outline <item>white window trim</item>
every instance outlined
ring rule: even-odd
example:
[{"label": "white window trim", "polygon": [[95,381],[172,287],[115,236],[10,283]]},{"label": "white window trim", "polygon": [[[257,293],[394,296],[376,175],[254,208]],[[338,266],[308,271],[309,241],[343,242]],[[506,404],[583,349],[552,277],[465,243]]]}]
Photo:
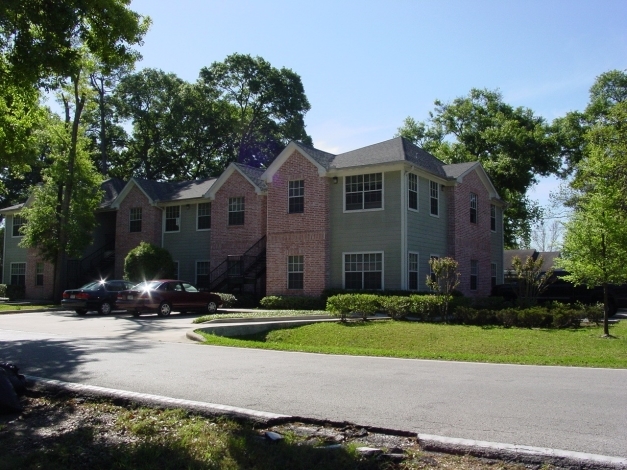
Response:
[{"label": "white window trim", "polygon": [[[439,218],[441,210],[440,209],[440,183],[437,182],[432,180],[429,180],[429,213],[431,217]],[[433,214],[431,210],[431,198],[432,200],[431,191],[431,183],[436,184],[437,188],[437,196],[438,194],[437,200],[438,214]]]},{"label": "white window trim", "polygon": [[429,270],[429,277],[431,278],[433,274],[433,272],[431,268],[430,261],[433,257],[434,258],[440,259],[441,258],[439,254],[430,254],[427,262]]},{"label": "white window trim", "polygon": [[[479,286],[479,262],[480,261],[471,259],[470,262],[470,269],[469,286],[469,290],[473,292],[477,291]],[[473,275],[476,278],[475,283],[476,285],[474,289],[472,287],[472,279]],[[474,262],[476,270],[475,274],[473,274],[473,262]]]},{"label": "white window trim", "polygon": [[195,261],[194,267],[195,266],[194,286],[197,287],[198,267],[198,263],[203,262],[209,263],[209,270],[207,274],[207,276],[209,276],[211,272],[211,267],[210,260],[206,259],[200,259]]},{"label": "white window trim", "polygon": [[[414,173],[408,173],[407,176],[407,209],[410,211],[415,212],[419,212],[420,204],[420,178],[418,174]],[[409,201],[410,183],[409,178],[410,180],[410,175],[412,175],[416,176],[416,185],[417,205],[416,209],[409,207]]]},{"label": "white window trim", "polygon": [[[129,225],[128,227],[129,233],[141,233],[143,230],[143,208],[141,207],[131,207],[133,208],[129,208]],[[136,220],[131,219],[133,209],[140,209],[141,211],[141,217],[142,218],[138,219],[141,223],[142,226],[140,231],[138,232],[132,232],[131,229],[131,222],[136,221]]]},{"label": "white window trim", "polygon": [[[23,235],[13,235],[13,229],[16,215],[17,216],[23,218],[18,214],[13,214],[11,219],[11,237],[14,238],[22,238],[25,236]],[[4,229],[8,231],[8,227]],[[23,223],[22,226],[24,225]]]},{"label": "white window trim", "polygon": [[[173,205],[171,206],[166,206],[164,209],[164,233],[179,233],[181,230],[181,205]],[[179,216],[174,219],[178,221],[177,226],[178,226],[178,230],[167,230],[167,222],[168,218],[167,215],[167,211],[168,207],[178,207],[179,209]]]},{"label": "white window trim", "polygon": [[200,203],[196,204],[196,231],[211,231],[211,227],[206,229],[202,229],[198,228],[199,216],[199,210],[200,204],[209,204],[210,206],[210,214],[209,216],[212,224],[211,215],[212,204],[213,203],[210,202],[206,203]]},{"label": "white window trim", "polygon": [[[470,221],[471,224],[477,225],[479,224],[478,203],[478,196],[475,192],[470,192],[470,210],[469,214],[472,214],[473,208],[474,210],[475,216],[475,220],[474,222]],[[474,201],[474,205],[473,207],[473,203]]]},{"label": "white window trim", "polygon": [[381,291],[385,291],[385,258],[384,251],[354,251],[352,252],[342,252],[342,288],[346,290],[345,283],[345,255],[358,254],[381,254],[381,277],[382,275],[381,282]]},{"label": "white window trim", "polygon": [[[246,196],[231,196],[227,198],[227,227],[242,227],[246,226]],[[235,213],[243,212],[244,214],[244,224],[230,224],[230,215],[232,212]],[[244,211],[231,211],[230,208],[230,204],[229,200],[232,199],[243,199],[242,203],[244,207]]]},{"label": "white window trim", "polygon": [[[491,232],[494,233],[496,233],[497,232],[498,224],[496,205],[492,204],[490,205],[491,209],[490,219],[490,224],[492,224],[492,220],[493,218],[495,222],[494,225],[494,229],[493,231],[491,227]],[[494,217],[492,217],[492,210],[494,210]]]},{"label": "white window trim", "polygon": [[[499,281],[498,274],[498,263],[496,262],[491,262],[491,281],[492,279],[496,279],[495,285],[496,284],[498,284],[498,279]],[[494,267],[494,276],[492,276],[492,271]]]},{"label": "white window trim", "polygon": [[24,274],[25,284],[23,285],[27,285],[26,284],[27,262],[12,262],[10,263],[9,274],[9,280],[10,282],[13,275],[12,273],[13,271],[13,265],[17,265],[22,264],[24,265]]},{"label": "white window trim", "polygon": [[[343,209],[343,213],[352,213],[371,212],[380,211],[384,210],[385,206],[385,172],[381,171],[376,171],[372,173],[359,173],[347,175],[342,178]],[[382,182],[381,195],[381,208],[366,209],[350,210],[346,210],[346,176],[357,176],[369,174],[375,174],[380,172],[382,176],[381,184]]]},{"label": "white window trim", "polygon": [[[407,260],[407,290],[414,291],[420,291],[420,259],[419,252],[413,251],[408,251]],[[417,258],[417,265],[416,263],[417,269],[417,280],[418,284],[415,290],[414,290],[409,287],[410,277],[410,264],[410,255],[413,255],[411,254],[415,254]]]},{"label": "white window trim", "polygon": [[[303,177],[304,178],[300,178],[288,180],[287,189],[287,202],[286,213],[289,214],[304,214],[305,212],[304,208],[305,200],[305,178]],[[302,181],[303,183],[303,196],[297,196],[303,198],[303,211],[301,212],[296,212],[290,213],[289,210],[290,203],[290,199],[292,199],[290,196],[290,190],[289,183],[291,182],[295,182],[298,181]]]},{"label": "white window trim", "polygon": [[[290,291],[304,291],[305,287],[305,278],[304,274],[305,270],[305,256],[302,254],[295,254],[291,255],[287,255],[286,262],[287,260],[286,267],[286,289]],[[289,274],[291,273],[302,273],[303,275],[303,288],[301,289],[290,288],[289,285]],[[301,271],[289,271],[289,258],[293,256],[302,256],[303,258],[303,270]]]}]

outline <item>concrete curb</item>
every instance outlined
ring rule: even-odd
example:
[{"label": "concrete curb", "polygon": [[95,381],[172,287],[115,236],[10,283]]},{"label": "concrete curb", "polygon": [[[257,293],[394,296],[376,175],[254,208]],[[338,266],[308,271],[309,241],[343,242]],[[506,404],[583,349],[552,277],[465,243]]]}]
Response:
[{"label": "concrete curb", "polygon": [[[196,328],[196,330],[201,330],[209,334],[220,336],[231,337],[244,336],[267,331],[289,327],[307,325],[322,322],[335,322],[340,321],[336,318],[324,319],[314,319],[308,318],[304,320],[295,320],[291,319],[287,321],[280,321],[273,320],[264,322],[258,321],[253,323],[249,322],[231,322],[228,324],[217,324],[213,325],[210,323],[202,327]],[[197,340],[195,338],[188,336],[189,339]],[[194,333],[197,337],[200,335]]]},{"label": "concrete curb", "polygon": [[225,318],[215,319],[208,322],[196,323],[199,325],[207,325],[225,323],[238,323],[261,322],[286,321],[311,320],[325,320],[336,319],[338,318],[330,315],[302,315],[300,316],[270,317],[257,317],[235,318]]},{"label": "concrete curb", "polygon": [[[627,469],[627,458],[616,457],[546,448],[463,439],[379,428],[357,425],[370,431],[395,435],[416,436],[421,447],[425,450],[453,454],[472,455],[480,457],[540,465],[549,463],[563,467],[589,470],[614,469]],[[172,398],[163,396],[119,390],[96,386],[73,383],[31,376],[26,376],[27,380],[45,389],[63,390],[89,396],[97,396],[155,406],[181,408],[207,415],[217,415],[260,422],[270,425],[297,421],[340,426],[354,423],[336,423],[324,420],[272,413],[224,405]]]}]

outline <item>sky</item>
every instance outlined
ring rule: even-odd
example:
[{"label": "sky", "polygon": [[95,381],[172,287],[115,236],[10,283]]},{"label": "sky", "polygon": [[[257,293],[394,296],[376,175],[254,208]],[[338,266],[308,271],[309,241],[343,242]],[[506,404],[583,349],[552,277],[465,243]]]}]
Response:
[{"label": "sky", "polygon": [[[311,107],[305,118],[306,128],[316,147],[334,153],[352,150],[392,138],[407,116],[426,121],[435,100],[449,101],[467,94],[473,88],[498,89],[510,105],[527,107],[550,122],[570,111],[584,109],[588,101],[588,92],[596,77],[607,70],[627,70],[627,1],[623,0],[428,0],[320,0],[305,2],[277,0],[255,1],[229,0],[132,0],[131,9],[152,18],[152,25],[140,49],[143,59],[136,68],[155,68],[174,73],[186,81],[195,81],[201,68],[235,53],[262,57],[278,68],[288,68],[300,75]],[[550,191],[558,187],[557,179],[547,178],[531,189],[529,196],[546,207]]]}]

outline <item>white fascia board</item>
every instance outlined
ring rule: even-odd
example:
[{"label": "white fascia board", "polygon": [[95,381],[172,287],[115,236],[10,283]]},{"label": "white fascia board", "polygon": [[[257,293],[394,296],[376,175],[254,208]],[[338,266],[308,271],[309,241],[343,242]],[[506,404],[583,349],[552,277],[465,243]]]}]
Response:
[{"label": "white fascia board", "polygon": [[217,192],[219,190],[235,171],[236,171],[241,175],[252,185],[255,190],[255,194],[261,195],[265,193],[243,172],[239,168],[235,163],[231,163],[227,168],[214,183],[211,187],[202,197],[210,200],[214,200]]},{"label": "white fascia board", "polygon": [[128,194],[135,185],[144,195],[148,200],[151,205],[155,205],[157,201],[153,201],[152,199],[136,181],[133,177],[127,183],[120,193],[115,199],[111,205],[111,208],[115,209],[119,209],[120,205],[124,199]]}]

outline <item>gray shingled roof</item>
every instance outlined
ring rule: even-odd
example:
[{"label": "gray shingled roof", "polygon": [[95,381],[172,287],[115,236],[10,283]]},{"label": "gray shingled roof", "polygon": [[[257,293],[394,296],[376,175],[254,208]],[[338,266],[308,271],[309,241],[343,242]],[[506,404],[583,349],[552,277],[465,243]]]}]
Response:
[{"label": "gray shingled roof", "polygon": [[164,202],[188,199],[200,198],[206,193],[217,179],[213,177],[203,179],[178,182],[160,182],[137,178],[135,180],[145,193],[154,201]]},{"label": "gray shingled roof", "polygon": [[475,166],[478,162],[466,162],[462,163],[444,165],[443,168],[448,178],[455,178],[455,179],[459,177]]},{"label": "gray shingled roof", "polygon": [[0,209],[0,213],[8,212],[18,210],[24,207],[24,203],[20,203],[12,206]]},{"label": "gray shingled roof", "polygon": [[402,137],[397,137],[392,139],[348,152],[337,155],[331,164],[331,168],[340,169],[385,163],[389,163],[407,161],[435,175],[445,178],[447,176],[443,168],[444,163],[435,157]]},{"label": "gray shingled roof", "polygon": [[265,169],[257,168],[242,164],[238,163],[235,163],[238,169],[243,173],[258,187],[264,192],[267,188],[266,183],[261,179],[261,175],[265,172]]},{"label": "gray shingled roof", "polygon": [[111,178],[106,180],[101,184],[101,188],[104,192],[103,198],[99,207],[100,209],[104,209],[109,208],[115,199],[126,185],[126,182],[120,179],[116,178]]},{"label": "gray shingled roof", "polygon": [[324,168],[327,170],[331,167],[332,162],[336,155],[308,146],[299,142],[293,142],[315,160]]}]

